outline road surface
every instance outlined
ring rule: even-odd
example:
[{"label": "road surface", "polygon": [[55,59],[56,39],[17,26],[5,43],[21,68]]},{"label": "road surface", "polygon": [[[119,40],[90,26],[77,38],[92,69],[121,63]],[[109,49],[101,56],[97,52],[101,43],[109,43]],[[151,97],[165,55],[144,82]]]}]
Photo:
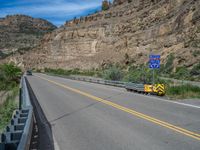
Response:
[{"label": "road surface", "polygon": [[200,150],[200,107],[195,107],[188,105],[183,105],[179,103],[173,103],[155,97],[145,96],[129,92],[122,88],[115,87],[91,83],[66,79],[58,77],[49,76],[42,74],[35,74],[32,76],[28,76],[28,80],[49,123],[50,123],[54,137],[55,149],[62,150]]}]

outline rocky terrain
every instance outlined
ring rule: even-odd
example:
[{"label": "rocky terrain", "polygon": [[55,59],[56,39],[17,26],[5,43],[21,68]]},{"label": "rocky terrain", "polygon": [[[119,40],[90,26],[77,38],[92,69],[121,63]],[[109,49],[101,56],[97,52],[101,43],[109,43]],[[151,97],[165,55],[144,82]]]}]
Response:
[{"label": "rocky terrain", "polygon": [[23,53],[25,51],[31,50],[32,48],[37,46],[41,39],[44,34],[56,29],[56,26],[45,20],[41,19],[36,19],[28,16],[22,15],[9,15],[4,18],[0,18],[0,58],[3,58],[17,52]]},{"label": "rocky terrain", "polygon": [[175,59],[173,62],[175,68],[178,66],[184,66],[189,68],[200,61],[200,0],[115,0],[113,5],[109,10],[100,12],[84,17],[66,22],[66,24],[50,33],[46,34],[41,41],[40,45],[24,55],[17,54],[8,58],[5,61],[23,62],[24,68],[61,68],[65,69],[74,68],[88,69],[102,67],[110,63],[119,63],[123,65],[137,65],[146,63],[148,60],[149,54],[160,54],[161,56],[162,63],[165,63],[167,58],[170,54],[174,55]]}]

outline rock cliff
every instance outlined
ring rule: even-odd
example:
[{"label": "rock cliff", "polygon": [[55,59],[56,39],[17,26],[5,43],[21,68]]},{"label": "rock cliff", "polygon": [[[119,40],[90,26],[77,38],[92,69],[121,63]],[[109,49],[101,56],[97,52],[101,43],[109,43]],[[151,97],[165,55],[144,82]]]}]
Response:
[{"label": "rock cliff", "polygon": [[163,64],[171,53],[175,55],[174,67],[181,66],[191,67],[200,61],[200,0],[142,0],[122,1],[119,6],[119,0],[116,0],[116,5],[112,7],[109,10],[100,12],[84,17],[67,22],[64,26],[55,30],[51,33],[46,34],[42,40],[39,47],[35,48],[34,51],[29,52],[24,55],[17,54],[17,56],[8,58],[11,60],[15,60],[17,62],[23,62],[26,68],[61,68],[66,69],[73,68],[90,69],[104,66],[110,63],[118,63],[126,65],[138,65],[148,62],[148,58],[149,54],[160,54],[162,62]]},{"label": "rock cliff", "polygon": [[32,49],[32,48],[37,46],[41,39],[44,34],[53,30],[57,27],[45,20],[41,19],[37,19],[24,15],[9,15],[4,18],[0,18],[0,58],[8,56],[15,52],[20,51],[22,54],[24,50],[25,51]]}]

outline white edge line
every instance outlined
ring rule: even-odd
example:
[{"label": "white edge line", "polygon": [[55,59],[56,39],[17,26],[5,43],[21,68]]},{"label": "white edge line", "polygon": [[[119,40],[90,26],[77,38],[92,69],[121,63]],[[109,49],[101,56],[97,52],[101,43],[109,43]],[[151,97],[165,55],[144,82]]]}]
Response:
[{"label": "white edge line", "polygon": [[54,146],[54,150],[60,150],[59,146],[55,138],[54,133],[53,136]]},{"label": "white edge line", "polygon": [[162,99],[157,97],[152,97],[144,95],[142,95],[135,93],[136,94],[140,96],[146,97],[158,100],[160,101],[172,103],[185,106],[196,108],[200,109],[200,106],[198,106],[190,104],[180,102],[176,102],[171,100]]}]

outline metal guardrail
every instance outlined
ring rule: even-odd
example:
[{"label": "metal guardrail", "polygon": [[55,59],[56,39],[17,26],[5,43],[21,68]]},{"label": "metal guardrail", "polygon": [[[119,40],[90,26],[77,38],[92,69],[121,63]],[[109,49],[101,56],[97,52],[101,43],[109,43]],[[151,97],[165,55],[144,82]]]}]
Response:
[{"label": "metal guardrail", "polygon": [[[152,85],[152,89],[150,90],[152,91],[147,91],[145,88],[146,85],[147,87],[147,84],[136,83],[128,82],[114,81],[110,80],[106,80],[98,78],[91,77],[77,76],[67,76],[69,77],[63,76],[66,78],[70,79],[83,81],[95,83],[107,85],[113,86],[120,87],[127,89],[127,91],[132,91],[144,94],[153,94],[159,96],[163,96],[165,94],[165,90],[163,86],[163,88],[160,92],[160,88],[161,84],[158,84]],[[155,88],[153,88],[153,87],[157,87],[158,86],[160,87],[155,92]]]},{"label": "metal guardrail", "polygon": [[119,87],[126,88],[135,89],[136,87],[139,91],[144,92],[144,84],[135,83],[129,82],[116,81],[110,80],[106,80],[99,78],[90,77],[82,76],[77,76],[73,75],[69,76],[55,75],[57,76],[67,78],[69,79],[82,81],[94,83],[107,85]]},{"label": "metal guardrail", "polygon": [[29,149],[32,135],[33,123],[34,120],[33,115],[33,107],[31,103],[29,94],[26,82],[25,76],[24,75],[21,79],[20,89],[19,104],[19,109],[15,111],[15,113],[12,118],[10,123],[6,128],[6,129],[3,134],[1,134],[0,146],[0,150],[12,149],[13,150],[27,150]]},{"label": "metal guardrail", "polygon": [[144,88],[144,84],[140,84],[132,83],[128,82],[130,83],[126,83],[126,87],[125,85],[126,89],[130,90],[134,90],[132,91],[137,90],[139,92],[145,92]]},{"label": "metal guardrail", "polygon": [[116,81],[111,80],[107,80],[96,78],[87,77],[75,76],[68,76],[67,78],[75,80],[85,81],[88,82],[101,84],[114,86],[121,87],[125,87],[126,82]]}]

